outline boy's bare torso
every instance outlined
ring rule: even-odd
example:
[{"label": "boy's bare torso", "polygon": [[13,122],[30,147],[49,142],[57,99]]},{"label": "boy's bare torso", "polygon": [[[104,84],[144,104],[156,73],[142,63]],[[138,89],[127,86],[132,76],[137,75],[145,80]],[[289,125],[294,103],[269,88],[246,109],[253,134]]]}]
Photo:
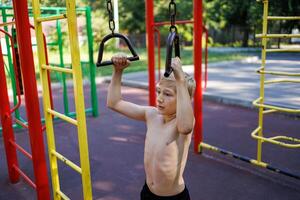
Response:
[{"label": "boy's bare torso", "polygon": [[189,145],[191,141],[191,134],[185,135],[178,133],[176,127],[176,118],[175,118],[168,122],[164,122],[163,116],[159,114],[156,108],[150,108],[146,110],[147,120],[146,119],[147,126],[147,130],[145,142],[144,162],[146,174],[146,181],[151,192],[161,196],[168,196],[175,195],[183,191],[185,186],[182,175],[186,164]]}]

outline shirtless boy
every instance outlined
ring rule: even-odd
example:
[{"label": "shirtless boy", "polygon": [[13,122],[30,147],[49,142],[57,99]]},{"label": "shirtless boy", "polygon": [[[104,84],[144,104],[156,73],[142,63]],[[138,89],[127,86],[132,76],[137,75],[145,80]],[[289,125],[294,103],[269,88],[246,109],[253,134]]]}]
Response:
[{"label": "shirtless boy", "polygon": [[157,107],[143,106],[137,105],[123,100],[121,94],[121,79],[123,70],[130,64],[125,55],[117,55],[112,58],[114,65],[114,69],[111,82],[108,89],[107,106],[113,110],[133,119],[143,121],[147,124],[147,129],[144,152],[144,164],[146,177],[146,181],[141,192],[141,200],[188,200],[190,199],[188,190],[185,185],[183,174],[187,159],[194,123],[194,116],[191,101],[195,87],[195,83],[193,79],[182,71],[180,59],[176,58],[172,59],[172,65],[173,73],[167,78],[162,78],[157,86]]}]

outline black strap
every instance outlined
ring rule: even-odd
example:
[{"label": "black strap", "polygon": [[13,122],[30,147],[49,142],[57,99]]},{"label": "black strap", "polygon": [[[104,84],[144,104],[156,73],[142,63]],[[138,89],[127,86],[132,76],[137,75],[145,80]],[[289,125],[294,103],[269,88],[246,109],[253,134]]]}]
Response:
[{"label": "black strap", "polygon": [[121,34],[117,33],[112,33],[110,34],[105,36],[101,42],[100,45],[98,54],[98,58],[97,63],[96,62],[97,67],[108,66],[108,65],[112,65],[114,63],[110,60],[111,61],[102,61],[104,49],[104,46],[105,42],[112,38],[119,38],[124,40],[128,47],[132,55],[132,57],[128,57],[127,59],[131,61],[134,61],[139,60],[139,57],[133,47],[133,46],[130,41],[127,37]]}]

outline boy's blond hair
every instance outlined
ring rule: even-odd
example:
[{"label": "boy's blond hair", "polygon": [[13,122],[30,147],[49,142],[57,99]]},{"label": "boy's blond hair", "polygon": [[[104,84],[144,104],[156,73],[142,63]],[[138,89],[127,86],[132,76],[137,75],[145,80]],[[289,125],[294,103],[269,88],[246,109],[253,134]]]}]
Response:
[{"label": "boy's blond hair", "polygon": [[[196,84],[194,78],[190,75],[189,74],[184,72],[185,76],[185,79],[187,86],[190,98],[192,98],[194,95],[195,90],[196,86]],[[160,79],[160,83],[164,81],[170,81],[175,83],[176,80],[173,74],[173,73],[168,77],[164,77],[164,76]]]}]

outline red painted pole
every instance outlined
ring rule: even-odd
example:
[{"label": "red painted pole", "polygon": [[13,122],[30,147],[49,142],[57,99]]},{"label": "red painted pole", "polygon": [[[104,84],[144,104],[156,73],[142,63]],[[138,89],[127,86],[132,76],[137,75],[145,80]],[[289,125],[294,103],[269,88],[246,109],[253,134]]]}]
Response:
[{"label": "red painted pole", "polygon": [[194,17],[194,75],[196,83],[196,89],[194,99],[194,109],[195,117],[194,138],[194,152],[198,152],[198,147],[203,138],[202,133],[203,132],[202,125],[202,71],[202,0],[194,0],[194,5],[193,9]]},{"label": "red painted pole", "polygon": [[0,44],[0,112],[2,127],[2,131],[5,149],[7,161],[8,171],[9,176],[11,183],[15,183],[19,181],[19,173],[15,170],[14,166],[18,166],[18,163],[16,149],[10,142],[11,141],[15,142],[12,123],[10,108],[9,99],[8,94],[6,80],[3,56],[1,46]]},{"label": "red painted pole", "polygon": [[37,199],[42,200],[50,200],[50,194],[47,171],[46,161],[44,147],[42,127],[39,106],[39,101],[37,91],[37,87],[34,67],[32,47],[30,31],[30,25],[29,21],[27,4],[27,0],[13,0],[13,6],[15,17],[17,32],[17,37],[19,48],[21,68],[22,73],[23,77],[25,96],[26,109],[27,113],[28,125],[33,164],[36,188],[37,192]]},{"label": "red painted pole", "polygon": [[149,89],[149,105],[151,106],[155,106],[156,104],[155,84],[155,52],[154,47],[155,49],[154,38],[154,17],[153,4],[153,0],[146,0],[146,33],[147,39],[148,61],[148,73],[149,79],[148,77]]}]

